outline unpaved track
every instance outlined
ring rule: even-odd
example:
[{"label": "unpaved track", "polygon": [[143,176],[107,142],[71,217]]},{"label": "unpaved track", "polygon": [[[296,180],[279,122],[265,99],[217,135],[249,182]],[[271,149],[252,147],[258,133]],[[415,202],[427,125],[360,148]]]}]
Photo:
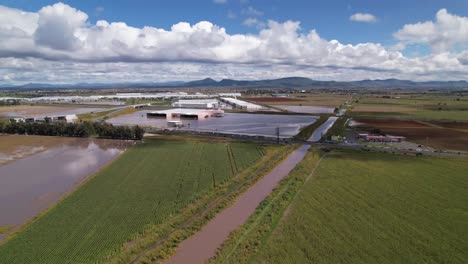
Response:
[{"label": "unpaved track", "polygon": [[311,145],[303,145],[294,151],[281,163],[239,197],[234,204],[220,213],[206,225],[197,233],[180,244],[175,253],[166,263],[176,264],[179,263],[190,263],[192,264],[203,263],[215,255],[217,248],[221,246],[231,232],[244,223],[257,207],[271,192],[282,179],[287,176],[292,169],[304,158]]}]

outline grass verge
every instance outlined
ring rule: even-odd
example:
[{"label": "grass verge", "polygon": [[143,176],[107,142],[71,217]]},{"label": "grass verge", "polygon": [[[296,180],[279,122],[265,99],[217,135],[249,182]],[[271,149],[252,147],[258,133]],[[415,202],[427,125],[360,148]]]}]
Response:
[{"label": "grass verge", "polygon": [[310,125],[303,127],[300,131],[296,136],[294,136],[295,139],[304,140],[305,140],[309,139],[315,130],[319,127],[325,122],[326,122],[329,117],[328,115],[322,115],[318,120]]},{"label": "grass verge", "polygon": [[238,196],[245,191],[258,180],[269,172],[292,152],[297,146],[288,145],[288,146],[268,148],[264,158],[248,169],[240,174],[232,181],[218,188],[216,192],[208,193],[197,201],[186,208],[176,217],[160,226],[155,226],[136,240],[127,247],[122,250],[123,254],[117,258],[109,259],[109,263],[157,263],[162,262],[174,254],[177,247],[182,241],[199,231],[207,222],[213,218],[221,211],[233,203]]},{"label": "grass verge", "polygon": [[317,165],[321,155],[319,151],[311,149],[304,158],[290,173],[258,207],[254,213],[245,224],[233,232],[218,251],[215,257],[210,260],[210,263],[246,263],[250,261],[266,242],[271,235],[272,231],[275,229],[283,215],[308,177]]}]

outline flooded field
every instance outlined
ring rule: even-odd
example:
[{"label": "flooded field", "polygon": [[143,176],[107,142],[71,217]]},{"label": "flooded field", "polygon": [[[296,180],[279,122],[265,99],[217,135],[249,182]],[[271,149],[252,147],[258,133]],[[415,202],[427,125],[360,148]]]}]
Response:
[{"label": "flooded field", "polygon": [[330,114],[334,113],[334,108],[329,107],[315,106],[306,106],[286,105],[276,105],[275,107],[292,112],[301,113],[323,114]]},{"label": "flooded field", "polygon": [[[4,159],[8,159],[8,163],[0,165],[0,227],[20,225],[57,201],[65,194],[71,191],[100,168],[120,155],[132,143],[124,141],[93,139],[69,138],[41,137],[48,139],[41,141],[43,145],[33,141],[40,137],[22,136],[0,136],[0,154]],[[9,142],[17,142],[16,146],[12,146]]]},{"label": "flooded field", "polygon": [[27,157],[46,150],[51,147],[67,143],[74,139],[59,137],[31,136],[2,135],[4,136],[0,136],[0,166],[9,163],[13,162],[16,160]]},{"label": "flooded field", "polygon": [[55,115],[82,114],[97,111],[103,110],[106,108],[90,107],[80,107],[72,106],[74,107],[60,106],[51,106],[29,105],[20,105],[18,106],[10,106],[0,107],[0,116],[13,117],[23,117],[27,116],[34,117],[41,117]]},{"label": "flooded field", "polygon": [[[226,113],[224,117],[213,117],[201,120],[181,120],[184,127],[179,129],[195,131],[204,131],[224,133],[247,135],[276,136],[276,128],[280,127],[280,137],[291,137],[297,134],[300,130],[300,128],[314,123],[318,118],[314,116],[288,115],[259,114]],[[145,114],[149,111],[140,111],[132,114],[121,116],[107,120],[107,122],[117,125],[133,125],[152,126],[162,128],[168,128],[166,118],[147,118]]]}]

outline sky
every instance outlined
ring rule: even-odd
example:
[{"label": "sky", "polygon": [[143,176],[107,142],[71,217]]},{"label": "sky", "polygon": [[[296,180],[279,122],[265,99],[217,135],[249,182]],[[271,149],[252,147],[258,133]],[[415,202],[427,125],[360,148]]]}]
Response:
[{"label": "sky", "polygon": [[169,1],[77,0],[60,2],[40,0],[0,0],[0,84],[45,83],[146,82],[184,81],[210,77],[219,80],[224,78],[252,80],[299,76],[320,80],[335,80],[339,81],[395,78],[419,81],[436,80],[468,80],[468,0],[331,0],[325,1],[287,0],[229,0]]}]

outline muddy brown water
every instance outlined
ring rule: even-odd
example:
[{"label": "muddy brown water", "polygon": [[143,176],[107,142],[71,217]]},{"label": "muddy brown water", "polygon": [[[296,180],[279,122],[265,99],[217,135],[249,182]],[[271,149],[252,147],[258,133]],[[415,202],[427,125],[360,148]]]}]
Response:
[{"label": "muddy brown water", "polygon": [[[23,158],[14,161],[0,167],[0,226],[19,226],[59,200],[64,195],[73,190],[104,165],[116,158],[128,147],[134,142],[113,140],[71,138],[67,140],[58,140],[57,145],[49,146],[45,151]],[[9,137],[0,137],[0,145],[2,140],[7,140]]]},{"label": "muddy brown water", "polygon": [[330,117],[313,132],[311,136],[307,141],[310,142],[317,142],[321,140],[321,139],[334,124],[338,118],[339,117],[333,116],[331,117]]},{"label": "muddy brown water", "polygon": [[187,263],[196,264],[205,262],[215,255],[216,251],[228,237],[230,233],[245,222],[254,212],[257,207],[271,192],[283,178],[287,176],[292,169],[303,159],[311,145],[303,145],[288,156],[288,158],[281,163],[239,197],[234,204],[220,213],[206,225],[197,233],[180,244],[175,253],[166,263],[174,264],[183,263]]}]

